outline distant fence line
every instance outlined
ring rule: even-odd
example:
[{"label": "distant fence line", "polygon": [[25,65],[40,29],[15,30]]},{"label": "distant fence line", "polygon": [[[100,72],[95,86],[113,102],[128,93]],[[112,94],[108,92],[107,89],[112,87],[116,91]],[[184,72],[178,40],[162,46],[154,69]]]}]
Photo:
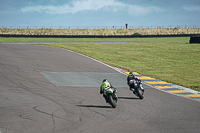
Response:
[{"label": "distant fence line", "polygon": [[42,38],[141,38],[156,37],[199,37],[200,39],[200,34],[181,34],[177,35],[179,34],[173,35],[105,35],[107,36],[103,35],[18,35],[4,34],[0,34],[0,37],[32,37],[39,38],[37,37]]},{"label": "distant fence line", "polygon": [[126,26],[128,27],[124,26],[2,26],[2,28],[15,29],[142,29],[159,28],[200,28],[200,25],[169,25],[167,26]]}]

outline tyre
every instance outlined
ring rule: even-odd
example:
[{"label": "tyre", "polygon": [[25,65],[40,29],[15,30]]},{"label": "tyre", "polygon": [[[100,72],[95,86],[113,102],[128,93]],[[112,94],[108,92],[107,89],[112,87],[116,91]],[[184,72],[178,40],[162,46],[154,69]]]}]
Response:
[{"label": "tyre", "polygon": [[135,90],[137,94],[137,96],[141,99],[145,98],[144,97],[143,95],[144,91],[143,92],[141,88],[138,88]]},{"label": "tyre", "polygon": [[109,102],[113,108],[116,108],[117,104],[117,100],[113,100],[112,94],[109,94],[108,97]]}]

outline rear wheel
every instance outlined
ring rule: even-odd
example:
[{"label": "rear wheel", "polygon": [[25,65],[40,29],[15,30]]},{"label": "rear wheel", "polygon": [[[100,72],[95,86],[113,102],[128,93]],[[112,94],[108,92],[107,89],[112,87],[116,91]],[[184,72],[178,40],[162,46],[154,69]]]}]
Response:
[{"label": "rear wheel", "polygon": [[113,100],[113,98],[111,94],[109,94],[108,97],[108,99],[110,103],[113,108],[116,108],[117,104],[117,100]]}]

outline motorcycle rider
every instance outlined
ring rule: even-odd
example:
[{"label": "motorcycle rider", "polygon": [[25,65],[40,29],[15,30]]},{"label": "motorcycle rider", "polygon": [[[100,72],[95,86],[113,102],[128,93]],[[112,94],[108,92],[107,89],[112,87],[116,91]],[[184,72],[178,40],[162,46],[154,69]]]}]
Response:
[{"label": "motorcycle rider", "polygon": [[100,94],[103,94],[104,99],[105,97],[106,102],[108,102],[108,100],[104,92],[105,89],[106,91],[106,88],[110,88],[109,87],[114,89],[115,92],[115,88],[113,88],[113,86],[109,83],[107,79],[103,79],[100,89]]},{"label": "motorcycle rider", "polygon": [[[132,71],[131,71],[128,76],[127,79],[127,83],[130,88],[130,90],[134,92],[135,90],[135,86],[136,88],[135,83],[137,79],[139,82],[139,84],[141,84],[141,80],[136,76],[135,77],[135,73]],[[141,86],[142,90],[144,90],[143,87],[142,88]]]}]

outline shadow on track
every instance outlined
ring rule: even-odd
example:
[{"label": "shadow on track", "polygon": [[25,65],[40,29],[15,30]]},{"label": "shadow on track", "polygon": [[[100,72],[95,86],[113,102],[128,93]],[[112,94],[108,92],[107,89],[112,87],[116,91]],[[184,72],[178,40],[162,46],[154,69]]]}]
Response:
[{"label": "shadow on track", "polygon": [[81,107],[85,107],[98,108],[111,108],[111,106],[102,106],[90,105],[75,105]]},{"label": "shadow on track", "polygon": [[141,100],[139,98],[129,97],[118,97],[118,99],[130,99]]}]

